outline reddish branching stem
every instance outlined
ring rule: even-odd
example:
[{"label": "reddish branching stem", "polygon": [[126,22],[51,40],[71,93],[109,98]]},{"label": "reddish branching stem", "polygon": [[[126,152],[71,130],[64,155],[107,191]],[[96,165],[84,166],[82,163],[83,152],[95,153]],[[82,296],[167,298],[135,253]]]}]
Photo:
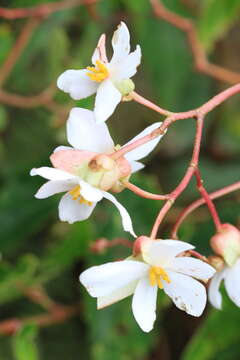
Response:
[{"label": "reddish branching stem", "polygon": [[217,231],[220,231],[221,227],[221,222],[218,215],[217,211],[214,204],[204,186],[203,187],[203,182],[199,169],[196,169],[194,173],[197,183],[197,187],[201,195],[205,201],[207,205],[213,220]]},{"label": "reddish branching stem", "polygon": [[81,5],[90,5],[95,3],[99,0],[63,0],[65,1],[60,1],[52,3],[48,3],[28,8],[19,8],[9,9],[1,7],[0,8],[0,17],[10,20],[23,18],[34,17],[46,17],[58,11],[64,10],[80,6]]},{"label": "reddish branching stem", "polygon": [[145,198],[155,200],[164,200],[168,199],[168,195],[160,195],[148,192],[129,182],[125,181],[123,183],[125,187],[139,196]]},{"label": "reddish branching stem", "polygon": [[175,201],[179,196],[185,189],[189,183],[191,179],[198,164],[202,135],[203,125],[203,116],[198,116],[196,123],[196,133],[191,161],[183,178],[180,182],[178,186],[170,193],[168,199],[161,209],[159,213],[153,226],[152,231],[150,237],[154,239],[156,238],[158,231],[160,225],[165,216]]},{"label": "reddish branching stem", "polygon": [[[178,217],[176,222],[172,230],[171,237],[171,238],[176,239],[178,238],[177,234],[180,226],[187,216],[193,212],[195,210],[202,205],[206,203],[205,199],[203,198],[197,200],[192,203],[182,211]],[[210,199],[213,200],[221,197],[231,193],[235,191],[240,190],[240,181],[234,183],[216,191],[209,194]]]},{"label": "reddish branching stem", "polygon": [[114,247],[119,245],[132,249],[133,245],[133,243],[127,239],[123,238],[116,238],[110,241],[105,238],[99,238],[93,244],[92,243],[90,248],[92,252],[97,253],[103,253],[106,249]]},{"label": "reddish branching stem", "polygon": [[171,24],[177,28],[181,30],[186,34],[189,45],[192,52],[193,58],[195,64],[196,70],[207,75],[219,80],[226,82],[230,84],[235,84],[240,82],[240,74],[229,70],[217,65],[213,64],[209,62],[207,57],[203,46],[200,41],[198,37],[197,31],[192,21],[181,16],[167,9],[160,0],[150,0],[152,7],[154,13],[156,17],[162,19]]},{"label": "reddish branching stem", "polygon": [[47,310],[47,312],[39,315],[29,317],[21,318],[11,318],[0,322],[0,335],[11,335],[20,329],[23,325],[31,323],[37,324],[40,327],[44,327],[59,323],[65,322],[65,321],[73,316],[78,313],[80,308],[78,304],[67,306],[59,304],[50,299],[43,288],[39,287],[35,288],[31,288],[23,289],[23,293],[32,301],[40,305]]}]

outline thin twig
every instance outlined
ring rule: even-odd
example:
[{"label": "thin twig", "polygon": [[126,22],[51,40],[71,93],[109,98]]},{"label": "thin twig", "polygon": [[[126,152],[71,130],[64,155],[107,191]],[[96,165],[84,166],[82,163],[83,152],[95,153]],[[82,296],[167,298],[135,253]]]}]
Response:
[{"label": "thin twig", "polygon": [[26,23],[22,29],[19,36],[16,41],[7,58],[3,64],[0,69],[0,88],[4,82],[7,78],[8,77],[17,61],[25,48],[31,37],[33,32],[39,24],[40,23],[40,19],[32,18],[30,18]]},{"label": "thin twig", "polygon": [[[171,238],[176,239],[178,238],[177,233],[180,226],[187,216],[195,210],[202,205],[206,203],[205,199],[202,198],[195,201],[188,206],[180,213],[174,226],[172,230],[171,237]],[[232,184],[218,190],[209,194],[210,199],[213,200],[221,197],[231,193],[235,191],[240,190],[240,181],[239,181]]]},{"label": "thin twig", "polygon": [[28,8],[17,8],[9,9],[1,7],[0,8],[0,17],[10,20],[23,18],[30,17],[46,17],[57,11],[64,10],[82,5],[88,5],[96,3],[99,0],[63,0],[65,1],[60,1],[52,3],[48,3]]},{"label": "thin twig", "polygon": [[162,19],[176,27],[185,32],[187,37],[190,48],[191,49],[196,70],[212,77],[219,80],[224,81],[230,84],[235,84],[240,82],[240,74],[229,70],[217,65],[213,64],[209,62],[206,54],[204,48],[199,40],[197,32],[193,23],[190,19],[187,19],[167,9],[160,0],[150,0],[152,7],[155,16]]}]

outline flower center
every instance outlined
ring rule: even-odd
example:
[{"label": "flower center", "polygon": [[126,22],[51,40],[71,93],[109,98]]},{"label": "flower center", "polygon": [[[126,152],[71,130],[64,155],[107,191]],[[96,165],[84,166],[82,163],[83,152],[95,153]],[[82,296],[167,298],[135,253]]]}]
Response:
[{"label": "flower center", "polygon": [[170,283],[171,281],[168,275],[163,268],[155,266],[152,266],[149,271],[149,277],[150,285],[152,286],[159,285],[157,286],[161,289],[163,289],[163,285],[162,280],[167,281],[165,282]]},{"label": "flower center", "polygon": [[87,201],[84,197],[81,196],[80,191],[81,190],[80,185],[78,185],[73,188],[73,189],[69,191],[69,193],[72,197],[73,200],[78,200],[80,204],[85,204],[89,206],[93,205],[91,201]]},{"label": "flower center", "polygon": [[87,67],[87,70],[91,72],[87,73],[88,77],[89,76],[91,80],[98,82],[100,82],[102,81],[109,76],[109,72],[106,66],[98,60],[97,59],[95,67]]}]

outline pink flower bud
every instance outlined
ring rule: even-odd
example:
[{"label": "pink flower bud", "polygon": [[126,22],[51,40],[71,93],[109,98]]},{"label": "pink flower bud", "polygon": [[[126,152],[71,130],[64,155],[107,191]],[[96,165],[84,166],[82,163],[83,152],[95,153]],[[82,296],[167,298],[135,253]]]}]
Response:
[{"label": "pink flower bud", "polygon": [[119,158],[116,161],[118,167],[120,172],[120,178],[124,177],[128,177],[131,173],[131,166],[129,162],[123,157]]},{"label": "pink flower bud", "polygon": [[228,265],[232,266],[237,259],[240,255],[240,232],[237,228],[230,224],[223,224],[220,231],[213,236],[210,241],[211,246],[215,253],[223,257],[225,261]]},{"label": "pink flower bud", "polygon": [[133,256],[137,256],[141,254],[142,253],[142,249],[143,247],[147,242],[151,242],[152,241],[149,237],[145,236],[141,235],[143,236],[138,237],[135,241],[133,245]]},{"label": "pink flower bud", "polygon": [[84,163],[88,163],[88,162],[97,155],[93,152],[74,149],[69,149],[71,150],[59,150],[54,152],[50,157],[50,159],[54,167],[61,170],[71,173],[76,174],[77,169],[81,167]]}]

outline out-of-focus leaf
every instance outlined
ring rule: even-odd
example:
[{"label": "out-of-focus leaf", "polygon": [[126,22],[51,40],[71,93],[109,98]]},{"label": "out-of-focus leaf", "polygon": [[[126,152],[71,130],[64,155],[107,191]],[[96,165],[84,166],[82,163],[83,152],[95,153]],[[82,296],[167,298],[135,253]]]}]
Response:
[{"label": "out-of-focus leaf", "polygon": [[63,70],[63,61],[66,56],[68,56],[69,50],[69,44],[68,39],[65,32],[62,28],[58,27],[57,27],[52,30],[50,39],[48,44],[49,48],[48,53],[48,59],[49,65],[48,63],[49,78],[53,81],[55,81],[57,77]]},{"label": "out-of-focus leaf", "polygon": [[3,131],[6,127],[8,122],[8,118],[6,109],[2,106],[0,106],[0,131]]},{"label": "out-of-focus leaf", "polygon": [[209,49],[214,43],[217,40],[221,37],[232,24],[235,20],[239,18],[240,4],[239,0],[205,0],[203,7],[203,11],[199,20],[199,30],[200,38],[205,47]]},{"label": "out-of-focus leaf", "polygon": [[[41,266],[39,272],[39,281],[48,281],[57,275],[58,275],[64,270],[72,265],[74,261],[78,259],[83,256],[88,248],[89,243],[93,238],[92,233],[92,229],[90,221],[84,221],[86,222],[81,222],[71,225],[70,231],[63,238],[63,239],[57,242],[53,245],[46,251],[46,255],[42,257]],[[59,236],[62,228],[64,232],[64,227],[70,225],[60,224],[59,223],[57,232],[59,232]]]},{"label": "out-of-focus leaf", "polygon": [[9,25],[5,24],[0,24],[0,65],[3,63],[7,56],[12,46],[14,41],[14,37],[11,29]]},{"label": "out-of-focus leaf", "polygon": [[[200,328],[193,337],[188,345],[181,358],[181,360],[210,360],[217,359],[222,360],[226,358],[222,356],[222,351],[230,350],[235,344],[239,344],[240,337],[239,332],[240,313],[238,307],[232,303],[231,303],[229,299],[225,299],[223,309],[222,311],[212,310],[205,320]],[[239,356],[239,347],[235,347],[235,351],[228,359],[237,359]]]},{"label": "out-of-focus leaf", "polygon": [[27,286],[31,286],[33,284],[39,264],[38,258],[32,255],[25,255],[20,258],[17,264],[11,265],[8,264],[3,261],[0,264],[0,303],[5,303],[6,301],[10,301],[18,297],[23,291]]},{"label": "out-of-focus leaf", "polygon": [[36,325],[32,324],[26,324],[13,336],[12,341],[13,351],[16,360],[39,360],[39,354],[37,345],[36,340],[38,329]]}]

